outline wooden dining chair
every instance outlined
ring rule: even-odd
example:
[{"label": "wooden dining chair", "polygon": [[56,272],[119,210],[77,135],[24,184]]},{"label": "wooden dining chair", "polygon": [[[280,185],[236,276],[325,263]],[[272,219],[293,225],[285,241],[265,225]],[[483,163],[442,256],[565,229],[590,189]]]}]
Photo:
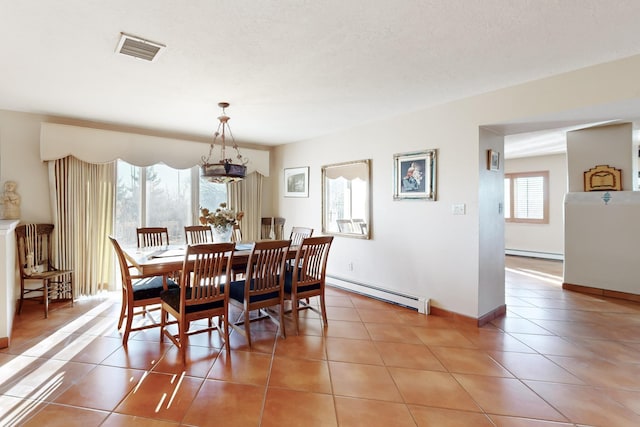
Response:
[{"label": "wooden dining chair", "polygon": [[[156,322],[148,313],[153,310],[157,310],[161,307],[155,307],[147,310],[147,306],[157,305],[161,303],[160,295],[163,290],[179,288],[177,283],[171,279],[158,275],[143,275],[137,274],[135,267],[129,264],[121,247],[117,241],[113,236],[108,236],[114,248],[119,265],[121,276],[122,286],[122,303],[120,315],[118,323],[118,330],[121,329],[124,320],[126,320],[123,336],[123,346],[127,346],[128,338],[131,332],[161,326],[161,323]],[[147,318],[152,323],[146,323],[140,326],[133,327],[133,317],[139,315]],[[139,307],[141,310],[134,310]]]},{"label": "wooden dining chair", "polygon": [[[185,255],[179,289],[170,289],[161,293],[161,306],[162,310],[161,319],[161,335],[167,336],[179,349],[183,364],[186,364],[186,351],[189,335],[217,330],[225,341],[227,355],[230,354],[228,310],[229,296],[229,289],[231,266],[235,243],[202,243],[204,244],[189,245]],[[194,330],[190,329],[191,322],[200,319],[209,319],[208,327],[200,328]],[[177,321],[178,333],[173,333],[166,324],[167,313]],[[211,322],[212,317],[218,317],[217,324]]]},{"label": "wooden dining chair", "polygon": [[[247,262],[247,267],[244,279],[231,282],[229,303],[242,309],[243,321],[232,325],[233,329],[246,337],[249,347],[251,347],[251,340],[250,325],[251,321],[268,317],[279,327],[281,336],[285,338],[283,297],[284,299],[284,282],[286,257],[291,242],[287,240],[267,240],[254,243]],[[280,305],[278,316],[265,308]],[[250,319],[250,311],[258,310],[259,316],[255,319]],[[239,326],[244,324],[244,328]]]},{"label": "wooden dining chair", "polygon": [[[325,297],[325,280],[326,266],[329,252],[334,236],[304,238],[298,248],[293,266],[299,266],[286,272],[284,287],[284,299],[291,301],[291,312],[297,335],[299,330],[298,313],[299,309],[310,309],[320,314],[325,328],[328,324],[326,312]],[[309,303],[309,298],[319,296],[320,311]]]},{"label": "wooden dining chair", "polygon": [[207,225],[196,225],[192,226],[184,226],[185,234],[185,240],[187,245],[193,244],[206,243],[213,243],[213,235],[212,231],[211,226]]},{"label": "wooden dining chair", "polygon": [[261,220],[261,239],[282,240],[284,231],[285,218],[277,217],[262,217]]},{"label": "wooden dining chair", "polygon": [[146,247],[167,246],[169,245],[169,241],[168,230],[166,227],[142,227],[136,229],[137,233],[137,246],[140,248]]},{"label": "wooden dining chair", "polygon": [[234,224],[233,227],[233,231],[231,237],[232,241],[236,243],[242,242],[242,234],[241,229],[239,224]]},{"label": "wooden dining chair", "polygon": [[291,231],[290,238],[292,246],[299,246],[304,238],[311,237],[313,233],[313,228],[293,226]]},{"label": "wooden dining chair", "polygon": [[[55,267],[52,257],[52,236],[54,228],[54,224],[24,224],[16,227],[17,256],[19,265],[20,287],[20,296],[18,313],[21,313],[25,296],[34,292],[43,296],[35,299],[43,302],[45,319],[48,317],[50,301],[71,301],[72,306],[74,299],[74,272],[70,269],[61,270]],[[40,284],[36,287],[25,287],[25,281],[36,281]]]}]

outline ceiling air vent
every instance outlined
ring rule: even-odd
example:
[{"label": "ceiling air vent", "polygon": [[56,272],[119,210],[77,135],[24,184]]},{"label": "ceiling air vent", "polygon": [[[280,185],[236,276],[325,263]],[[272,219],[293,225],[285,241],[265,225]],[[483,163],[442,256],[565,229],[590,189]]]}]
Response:
[{"label": "ceiling air vent", "polygon": [[161,44],[123,33],[121,33],[121,38],[116,49],[116,53],[122,54],[149,61],[154,61],[157,57],[162,49],[167,46]]}]

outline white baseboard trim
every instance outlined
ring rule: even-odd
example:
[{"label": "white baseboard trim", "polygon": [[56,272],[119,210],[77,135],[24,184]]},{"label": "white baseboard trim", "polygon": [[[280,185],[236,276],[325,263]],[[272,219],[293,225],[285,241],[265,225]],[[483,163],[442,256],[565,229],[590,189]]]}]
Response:
[{"label": "white baseboard trim", "polygon": [[330,275],[326,275],[326,285],[346,290],[391,303],[414,309],[423,314],[429,314],[430,306],[430,300],[425,297],[421,297],[379,287],[359,282],[353,280]]},{"label": "white baseboard trim", "polygon": [[543,252],[532,251],[511,249],[505,249],[505,254],[508,255],[520,256],[538,258],[557,260],[564,261],[564,256],[563,254]]}]

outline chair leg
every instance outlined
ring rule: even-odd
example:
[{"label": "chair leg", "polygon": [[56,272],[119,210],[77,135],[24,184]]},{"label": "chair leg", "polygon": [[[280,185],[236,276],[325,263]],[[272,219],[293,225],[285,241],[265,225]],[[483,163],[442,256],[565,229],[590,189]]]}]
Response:
[{"label": "chair leg", "polygon": [[43,292],[44,310],[45,318],[48,318],[49,304],[49,281],[47,280],[43,280]]},{"label": "chair leg", "polygon": [[245,306],[244,315],[244,327],[246,335],[246,337],[249,348],[251,348],[251,344],[250,323],[250,313],[248,309],[249,308]]},{"label": "chair leg", "polygon": [[227,356],[230,356],[230,349],[229,330],[228,311],[224,314],[224,318],[219,317],[218,322],[219,326],[222,326],[222,322],[224,322],[223,330]]},{"label": "chair leg", "polygon": [[21,314],[22,307],[23,305],[25,289],[24,286],[24,279],[21,278],[21,285],[19,305],[18,310],[18,314]]},{"label": "chair leg", "polygon": [[292,294],[291,301],[291,310],[292,318],[294,323],[296,334],[297,335],[299,334],[298,313],[298,302],[297,298],[293,295]]},{"label": "chair leg", "polygon": [[126,349],[128,343],[128,339],[130,332],[132,324],[133,312],[133,307],[129,307],[127,303],[127,311],[125,329],[123,337],[123,345]]},{"label": "chair leg", "polygon": [[281,332],[281,336],[283,339],[286,338],[285,324],[284,321],[284,310],[285,312],[284,306],[284,302],[285,301],[281,300],[279,310],[279,327]]},{"label": "chair leg", "polygon": [[320,296],[320,300],[321,314],[324,326],[325,327],[327,327],[328,326],[326,310],[325,299],[324,294],[321,294]]},{"label": "chair leg", "polygon": [[122,326],[123,321],[125,316],[125,312],[127,307],[127,299],[126,292],[123,288],[122,293],[122,303],[119,321],[118,322],[117,329],[119,330]]}]

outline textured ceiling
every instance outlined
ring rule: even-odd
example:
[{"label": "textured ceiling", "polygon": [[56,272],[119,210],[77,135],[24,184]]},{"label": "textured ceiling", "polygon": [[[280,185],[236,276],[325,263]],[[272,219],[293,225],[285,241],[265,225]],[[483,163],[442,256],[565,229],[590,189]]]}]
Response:
[{"label": "textured ceiling", "polygon": [[[255,144],[279,144],[302,140],[449,101],[640,53],[638,37],[639,0],[405,0],[393,2],[378,0],[195,0],[170,2],[154,0],[66,0],[62,1],[10,0],[0,2],[0,109],[41,113],[208,139],[217,125],[218,101],[230,101],[231,126],[236,140]],[[155,62],[147,62],[114,53],[122,31],[167,45]]]}]

